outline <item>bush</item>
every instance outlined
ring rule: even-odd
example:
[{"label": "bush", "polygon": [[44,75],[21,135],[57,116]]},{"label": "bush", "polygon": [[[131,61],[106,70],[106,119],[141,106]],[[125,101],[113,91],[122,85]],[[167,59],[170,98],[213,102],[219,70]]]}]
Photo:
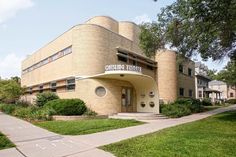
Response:
[{"label": "bush", "polygon": [[10,104],[1,104],[0,106],[0,110],[5,113],[7,114],[11,114],[15,111],[16,107],[16,105]]},{"label": "bush", "polygon": [[225,102],[231,104],[236,104],[236,99],[228,99],[230,100],[226,100]]},{"label": "bush", "polygon": [[44,105],[47,107],[55,110],[55,113],[58,115],[81,115],[85,113],[87,109],[84,102],[82,100],[78,99],[57,99],[59,100],[54,100],[50,101]]},{"label": "bush", "polygon": [[202,101],[202,105],[205,106],[212,106],[211,99],[203,99]]},{"label": "bush", "polygon": [[187,106],[191,111],[193,113],[198,113],[203,111],[203,106],[201,101],[197,99],[183,98],[179,99],[177,99],[174,103],[176,104],[183,105]]},{"label": "bush", "polygon": [[18,117],[21,118],[27,119],[31,119],[31,115],[32,113],[37,111],[37,108],[35,107],[18,107],[13,114],[13,115]]},{"label": "bush", "polygon": [[198,113],[203,111],[204,109],[200,100],[194,99],[187,99],[182,98],[177,100],[174,103],[161,105],[161,113],[169,117],[175,118],[184,116],[188,115],[192,113]]},{"label": "bush", "polygon": [[51,116],[56,113],[55,112],[53,109],[47,108],[41,108],[37,110],[36,111],[31,113],[28,118],[28,119],[33,120],[51,120]]},{"label": "bush", "polygon": [[43,92],[45,93],[41,93],[37,94],[36,103],[37,106],[42,107],[43,106],[48,102],[52,100],[60,99],[59,98],[55,93],[51,92]]},{"label": "bush", "polygon": [[191,110],[185,105],[175,104],[166,104],[162,106],[162,114],[164,114],[164,115],[172,118],[176,118],[184,116],[189,115],[191,114]]},{"label": "bush", "polygon": [[98,114],[96,112],[91,110],[92,109],[87,109],[85,113],[84,114],[84,115],[91,116],[96,116]]}]

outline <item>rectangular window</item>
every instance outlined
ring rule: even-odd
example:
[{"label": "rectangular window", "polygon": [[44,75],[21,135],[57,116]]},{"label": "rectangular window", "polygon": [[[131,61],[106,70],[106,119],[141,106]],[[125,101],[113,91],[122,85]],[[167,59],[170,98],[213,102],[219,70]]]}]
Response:
[{"label": "rectangular window", "polygon": [[153,67],[149,65],[147,65],[147,69],[152,70],[153,70]]},{"label": "rectangular window", "polygon": [[184,88],[180,88],[179,90],[179,94],[180,96],[184,96]]},{"label": "rectangular window", "polygon": [[198,97],[201,98],[202,98],[202,91],[198,91]]},{"label": "rectangular window", "polygon": [[67,90],[74,90],[75,88],[75,78],[71,79],[68,79],[67,82]]},{"label": "rectangular window", "polygon": [[234,93],[230,93],[230,97],[234,97]]},{"label": "rectangular window", "polygon": [[190,88],[189,93],[189,97],[192,97],[193,96],[193,92]]},{"label": "rectangular window", "polygon": [[32,95],[32,87],[30,87],[29,90],[30,95]]},{"label": "rectangular window", "polygon": [[56,82],[53,82],[50,84],[51,88],[51,92],[56,92],[56,88],[57,84]]},{"label": "rectangular window", "polygon": [[192,69],[190,68],[188,68],[188,75],[191,76],[192,76]]},{"label": "rectangular window", "polygon": [[64,55],[70,54],[72,51],[72,47],[71,46],[63,50],[62,51]]},{"label": "rectangular window", "polygon": [[43,91],[43,85],[40,85],[39,88],[39,93],[42,93]]},{"label": "rectangular window", "polygon": [[183,67],[183,65],[179,65],[179,72],[183,73],[184,72]]},{"label": "rectangular window", "polygon": [[128,54],[124,52],[118,51],[119,56],[118,54],[118,60],[123,62],[127,62],[129,60],[127,58]]}]

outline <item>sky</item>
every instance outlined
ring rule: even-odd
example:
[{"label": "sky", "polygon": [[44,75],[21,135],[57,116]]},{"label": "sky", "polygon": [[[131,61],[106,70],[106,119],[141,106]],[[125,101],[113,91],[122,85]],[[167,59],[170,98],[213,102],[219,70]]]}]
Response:
[{"label": "sky", "polygon": [[[83,23],[93,16],[104,15],[109,16],[117,20],[133,21],[138,24],[145,22],[156,21],[156,15],[160,12],[162,7],[172,4],[176,0],[160,0],[157,2],[153,2],[153,0],[88,0],[15,0],[0,0],[0,78],[9,78],[12,76],[20,76],[21,62],[28,55],[36,51],[72,27],[77,24]],[[211,69],[221,70],[227,62],[225,60],[218,62],[213,62],[209,61],[204,63]],[[200,57],[195,57],[195,60],[201,61]]]}]

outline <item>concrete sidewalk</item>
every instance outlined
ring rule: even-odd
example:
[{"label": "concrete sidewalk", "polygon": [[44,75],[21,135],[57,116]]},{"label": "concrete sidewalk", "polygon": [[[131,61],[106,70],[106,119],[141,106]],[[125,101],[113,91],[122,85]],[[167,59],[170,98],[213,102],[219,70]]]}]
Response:
[{"label": "concrete sidewalk", "polygon": [[53,133],[41,128],[35,126],[30,123],[2,113],[0,113],[0,131],[6,135],[12,142],[16,144],[17,148],[13,148],[0,151],[0,156],[3,157],[20,157],[24,156],[31,157],[60,157],[64,156],[71,157],[109,157],[114,156],[107,152],[97,149],[97,147],[116,142],[141,135],[150,133],[166,128],[190,122],[202,119],[210,116],[216,114],[223,112],[232,110],[236,110],[236,104],[228,107],[218,109],[203,113],[195,114],[188,116],[180,118],[174,119],[166,119],[150,121],[146,124],[142,125],[119,129],[86,135],[74,136],[64,136]]}]

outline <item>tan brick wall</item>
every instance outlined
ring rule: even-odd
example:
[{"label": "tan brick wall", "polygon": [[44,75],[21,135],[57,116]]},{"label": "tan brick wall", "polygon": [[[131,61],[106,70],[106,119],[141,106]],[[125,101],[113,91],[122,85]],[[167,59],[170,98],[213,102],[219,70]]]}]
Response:
[{"label": "tan brick wall", "polygon": [[158,61],[158,75],[157,80],[159,96],[164,102],[171,102],[177,99],[177,78],[176,73],[177,75],[176,68],[176,56],[175,52],[167,50],[159,50],[161,51],[157,51],[156,58],[157,63]]},{"label": "tan brick wall", "polygon": [[[179,98],[184,97],[190,97],[189,94],[189,90],[192,90],[192,97],[190,98],[195,98],[196,96],[195,91],[196,93],[195,84],[195,63],[192,61],[188,59],[183,58],[177,61],[177,85],[178,83],[177,91],[177,95]],[[179,72],[179,64],[182,64],[183,66],[184,72],[182,73]],[[180,88],[184,88],[184,96],[180,96],[179,89]],[[192,71],[192,75],[190,76],[188,76],[188,69],[189,67]]]}]

